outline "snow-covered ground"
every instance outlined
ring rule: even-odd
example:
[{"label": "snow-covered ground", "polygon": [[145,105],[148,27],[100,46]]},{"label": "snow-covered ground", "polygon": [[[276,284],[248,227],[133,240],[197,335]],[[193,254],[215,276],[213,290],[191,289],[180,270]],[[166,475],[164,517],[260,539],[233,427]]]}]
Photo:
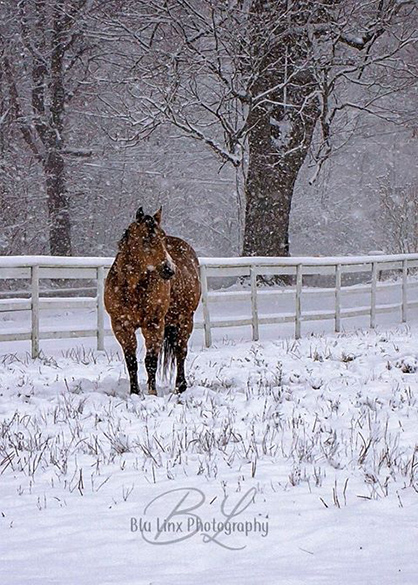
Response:
[{"label": "snow-covered ground", "polygon": [[[238,341],[224,335],[211,349],[203,349],[200,339],[192,344],[188,365],[189,389],[180,399],[161,386],[159,397],[129,397],[123,362],[115,342],[108,338],[106,353],[92,350],[93,340],[44,341],[42,358],[31,360],[26,352],[27,342],[3,343],[0,349],[0,582],[6,584],[155,584],[275,583],[280,584],[415,584],[417,580],[418,508],[418,325],[341,334],[312,335],[299,341],[273,338],[258,343]],[[144,369],[139,375],[145,388]],[[170,521],[159,531],[165,518]]]}]

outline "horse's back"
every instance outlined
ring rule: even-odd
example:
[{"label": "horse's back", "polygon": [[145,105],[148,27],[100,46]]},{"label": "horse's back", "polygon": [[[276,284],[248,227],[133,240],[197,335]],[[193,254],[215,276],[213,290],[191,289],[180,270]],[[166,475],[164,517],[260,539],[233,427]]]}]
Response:
[{"label": "horse's back", "polygon": [[170,254],[174,261],[183,262],[187,264],[192,264],[198,271],[199,264],[197,256],[194,250],[191,245],[184,240],[178,237],[172,236],[166,236],[166,246],[167,250]]},{"label": "horse's back", "polygon": [[172,236],[167,236],[166,241],[166,248],[176,266],[176,272],[171,282],[171,299],[169,311],[170,316],[174,318],[177,313],[193,313],[197,308],[200,298],[201,291],[199,273],[199,264],[197,256],[193,248],[186,242],[180,238]]}]

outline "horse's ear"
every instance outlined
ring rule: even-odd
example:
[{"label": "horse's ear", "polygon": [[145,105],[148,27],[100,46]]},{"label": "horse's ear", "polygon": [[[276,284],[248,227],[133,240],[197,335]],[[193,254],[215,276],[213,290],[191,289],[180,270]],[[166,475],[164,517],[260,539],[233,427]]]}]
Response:
[{"label": "horse's ear", "polygon": [[143,220],[144,216],[143,208],[141,207],[140,207],[137,212],[136,215],[136,220],[137,222],[141,222]]},{"label": "horse's ear", "polygon": [[160,209],[155,213],[153,217],[158,226],[159,224],[160,226],[162,214],[162,207],[160,207]]}]

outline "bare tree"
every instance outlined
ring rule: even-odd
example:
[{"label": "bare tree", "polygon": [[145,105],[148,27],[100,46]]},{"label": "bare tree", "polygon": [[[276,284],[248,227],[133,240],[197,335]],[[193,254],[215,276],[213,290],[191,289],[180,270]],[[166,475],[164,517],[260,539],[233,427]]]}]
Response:
[{"label": "bare tree", "polygon": [[[400,121],[399,113],[385,111],[384,98],[396,91],[405,91],[417,80],[411,53],[417,39],[414,20],[416,16],[415,3],[408,0],[325,0],[319,3],[308,0],[233,0],[229,2],[214,0],[175,0],[169,1],[134,2],[127,14],[121,12],[111,25],[124,31],[126,41],[137,45],[135,57],[131,59],[125,88],[128,107],[118,109],[120,119],[130,124],[130,142],[147,135],[158,125],[169,123],[178,128],[183,134],[203,143],[213,150],[224,164],[229,162],[244,174],[243,253],[247,255],[287,255],[289,251],[289,221],[294,185],[310,150],[316,167],[313,173],[313,181],[334,147],[343,144],[353,133],[357,113],[377,115],[396,124]],[[338,141],[333,139],[333,129],[339,131]]]},{"label": "bare tree", "polygon": [[87,7],[91,8],[92,3],[85,0],[7,0],[1,3],[1,67],[3,82],[7,88],[8,109],[5,118],[18,129],[26,146],[43,171],[45,180],[49,221],[49,240],[51,253],[55,255],[71,255],[71,225],[65,172],[66,156],[84,156],[86,152],[69,147],[66,140],[66,121],[68,117],[68,105],[85,80],[86,70],[81,60],[89,48],[85,40],[84,30],[86,25],[84,17]]}]

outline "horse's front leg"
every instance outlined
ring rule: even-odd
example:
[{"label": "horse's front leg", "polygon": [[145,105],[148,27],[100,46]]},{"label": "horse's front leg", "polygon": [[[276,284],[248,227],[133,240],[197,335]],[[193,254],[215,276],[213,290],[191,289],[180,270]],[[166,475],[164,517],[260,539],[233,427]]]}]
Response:
[{"label": "horse's front leg", "polygon": [[148,390],[150,395],[157,395],[156,388],[156,375],[158,363],[158,359],[162,346],[164,334],[164,319],[147,322],[142,328],[142,333],[144,337],[146,350],[145,365],[148,376]]},{"label": "horse's front leg", "polygon": [[131,325],[121,321],[112,320],[112,328],[116,338],[122,347],[130,380],[130,390],[131,394],[139,394],[139,390],[137,374],[138,368],[136,353],[137,349],[137,340],[135,332],[135,328]]}]

